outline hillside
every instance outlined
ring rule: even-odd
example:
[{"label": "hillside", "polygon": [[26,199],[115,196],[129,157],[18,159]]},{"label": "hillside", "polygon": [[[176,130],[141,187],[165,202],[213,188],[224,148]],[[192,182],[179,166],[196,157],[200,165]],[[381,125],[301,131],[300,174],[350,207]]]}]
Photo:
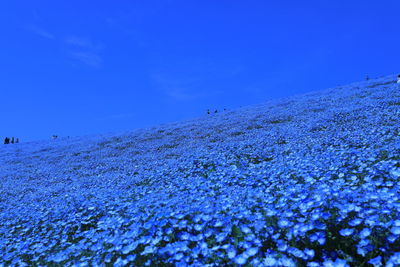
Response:
[{"label": "hillside", "polygon": [[400,87],[391,76],[278,100],[186,121],[115,135],[88,136],[0,146],[0,264],[16,266],[20,261],[30,265],[58,264],[65,267],[85,262],[95,266],[103,264],[149,266],[172,265],[187,266],[221,265],[286,266],[356,266],[382,263],[392,267],[400,263],[400,168]]}]

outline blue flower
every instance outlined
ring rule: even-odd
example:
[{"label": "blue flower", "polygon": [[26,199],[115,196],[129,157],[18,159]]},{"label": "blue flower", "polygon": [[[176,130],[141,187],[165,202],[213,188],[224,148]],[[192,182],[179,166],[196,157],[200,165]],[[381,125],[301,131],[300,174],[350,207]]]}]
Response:
[{"label": "blue flower", "polygon": [[368,228],[364,228],[360,233],[360,237],[363,239],[367,237],[371,234],[371,230]]},{"label": "blue flower", "polygon": [[236,256],[234,260],[236,264],[241,265],[245,264],[247,261],[248,257],[246,255],[242,254],[240,255],[237,256],[237,258]]},{"label": "blue flower", "polygon": [[230,248],[227,250],[227,254],[229,259],[233,259],[236,255],[236,250],[234,248]]},{"label": "blue flower", "polygon": [[312,259],[315,255],[315,251],[312,249],[308,249],[307,247],[304,251],[304,253],[309,257],[307,258]]},{"label": "blue flower", "polygon": [[369,260],[368,263],[372,264],[374,267],[378,267],[382,266],[382,257],[380,256],[378,256],[374,258]]},{"label": "blue flower", "polygon": [[337,259],[335,261],[329,260],[324,261],[323,266],[326,267],[349,267],[349,266],[346,261],[347,260]]},{"label": "blue flower", "polygon": [[395,235],[400,235],[400,227],[398,226],[394,226],[396,227],[392,227],[390,231]]},{"label": "blue flower", "polygon": [[255,247],[250,247],[252,248],[248,248],[245,252],[249,257],[251,257],[257,254],[257,253],[259,249]]},{"label": "blue flower", "polygon": [[277,260],[271,256],[270,257],[269,255],[265,257],[263,261],[263,264],[266,266],[276,266],[277,264]]},{"label": "blue flower", "polygon": [[290,225],[290,222],[289,221],[285,219],[282,219],[278,221],[278,226],[282,228],[284,228]]},{"label": "blue flower", "polygon": [[343,236],[350,236],[352,233],[353,235],[354,229],[348,228],[344,228],[346,229],[342,229],[338,232]]},{"label": "blue flower", "polygon": [[349,222],[349,225],[354,227],[355,226],[359,225],[362,221],[362,219],[358,218],[354,219]]}]

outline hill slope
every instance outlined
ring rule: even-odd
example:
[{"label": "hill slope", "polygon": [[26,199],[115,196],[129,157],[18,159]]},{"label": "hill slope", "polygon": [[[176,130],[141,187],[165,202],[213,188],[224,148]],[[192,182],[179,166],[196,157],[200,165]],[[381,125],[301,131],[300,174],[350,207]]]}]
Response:
[{"label": "hill slope", "polygon": [[199,267],[207,263],[230,265],[250,263],[254,265],[301,265],[318,266],[323,263],[360,265],[367,262],[400,263],[400,228],[400,86],[394,83],[394,76],[269,102],[228,112],[113,136],[103,135],[0,146],[0,263],[14,265],[20,262],[43,265],[54,263],[68,266],[79,263],[127,265],[192,264]]}]

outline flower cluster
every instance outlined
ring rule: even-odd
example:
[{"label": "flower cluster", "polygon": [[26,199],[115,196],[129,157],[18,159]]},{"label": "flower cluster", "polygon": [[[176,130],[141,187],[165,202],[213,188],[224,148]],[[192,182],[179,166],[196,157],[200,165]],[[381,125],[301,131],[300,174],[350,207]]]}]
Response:
[{"label": "flower cluster", "polygon": [[375,80],[276,101],[197,119],[113,136],[107,135],[65,139],[60,138],[55,142],[36,142],[0,147],[0,265],[21,266],[74,265],[197,266],[242,265],[253,266],[355,266],[366,264],[373,266],[400,266],[400,170],[400,90],[389,78]]}]

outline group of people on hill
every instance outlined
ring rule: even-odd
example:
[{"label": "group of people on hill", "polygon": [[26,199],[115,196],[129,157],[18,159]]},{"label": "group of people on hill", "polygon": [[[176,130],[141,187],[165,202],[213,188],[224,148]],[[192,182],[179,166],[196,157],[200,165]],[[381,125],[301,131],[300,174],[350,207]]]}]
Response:
[{"label": "group of people on hill", "polygon": [[19,143],[19,138],[16,138],[12,137],[11,139],[7,137],[4,139],[4,144],[10,144]]},{"label": "group of people on hill", "polygon": [[[210,109],[208,109],[207,112],[207,114],[215,113],[219,113],[218,112],[217,108],[214,112],[210,111]],[[227,111],[226,107],[225,109],[224,107],[223,111]]]}]

